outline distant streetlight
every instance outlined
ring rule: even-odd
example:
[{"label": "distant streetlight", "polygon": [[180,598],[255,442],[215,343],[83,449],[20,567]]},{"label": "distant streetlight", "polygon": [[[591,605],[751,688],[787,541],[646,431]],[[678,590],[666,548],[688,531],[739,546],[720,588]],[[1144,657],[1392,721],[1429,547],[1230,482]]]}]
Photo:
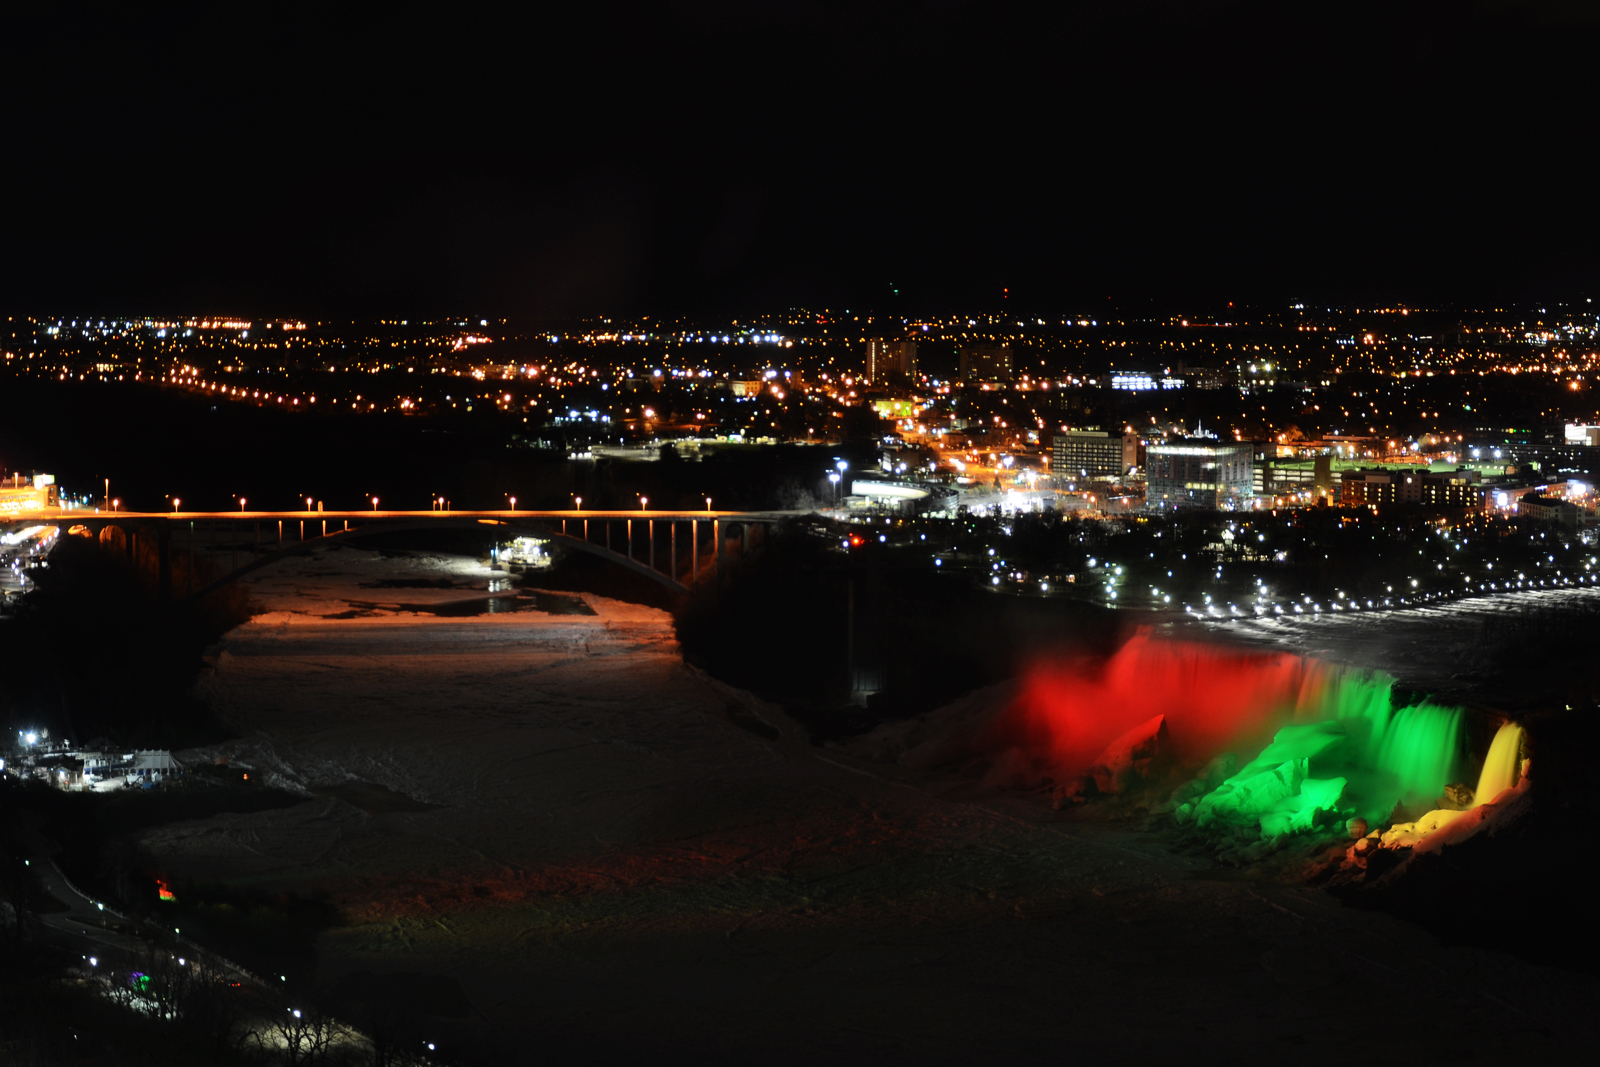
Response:
[{"label": "distant streetlight", "polygon": [[182,499],[174,497],[172,500],[172,505],[174,513],[178,512]]},{"label": "distant streetlight", "polygon": [[306,504],[306,511],[309,513],[312,509],[313,498],[309,497],[305,498]]},{"label": "distant streetlight", "polygon": [[641,495],[639,499],[640,499],[641,510],[646,510],[648,502],[648,498]]},{"label": "distant streetlight", "polygon": [[118,510],[120,506],[120,498],[112,500],[112,511]]},{"label": "distant streetlight", "polygon": [[241,513],[245,510],[245,508],[247,501],[245,497],[240,497],[239,502]]},{"label": "distant streetlight", "polygon": [[374,512],[376,512],[378,506],[379,498],[375,496],[371,498]]},{"label": "distant streetlight", "polygon": [[516,510],[516,502],[517,498],[514,496],[510,496],[509,499],[512,512]]},{"label": "distant streetlight", "polygon": [[712,510],[712,498],[708,496],[705,499],[708,513]]},{"label": "distant streetlight", "polygon": [[583,498],[580,496],[574,496],[575,505],[574,510],[581,510],[581,507]]}]

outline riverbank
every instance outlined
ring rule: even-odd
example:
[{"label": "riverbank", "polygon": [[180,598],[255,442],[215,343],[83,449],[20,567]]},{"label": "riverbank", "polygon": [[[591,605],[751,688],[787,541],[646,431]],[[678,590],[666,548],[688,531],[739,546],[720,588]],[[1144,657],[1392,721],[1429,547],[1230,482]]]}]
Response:
[{"label": "riverbank", "polygon": [[[1347,1058],[1337,1035],[1361,1012],[1401,1011],[1414,1022],[1385,1035],[1379,1058],[1562,1054],[1594,1040],[1584,1005],[1600,988],[1593,979],[1442,941],[1389,916],[1344,908],[1324,893],[1219,870],[1128,824],[995,791],[937,796],[912,774],[817,746],[779,709],[683,665],[666,614],[580,593],[594,616],[517,612],[454,619],[416,612],[331,620],[316,581],[309,575],[261,599],[269,610],[227,636],[202,689],[241,738],[197,753],[228,758],[307,798],[295,807],[153,827],[139,836],[147,857],[173,878],[325,898],[341,918],[316,939],[320,981],[400,971],[460,992],[437,1025],[483,1061],[537,1048],[550,1055],[667,1054],[762,1062],[947,1062],[1004,1055],[1030,1063],[1073,1053],[1122,1059],[1235,1056],[1240,1020],[1250,1020],[1252,1048],[1312,1062]],[[397,580],[412,574],[404,557],[382,563]],[[280,611],[288,593],[311,609]]]}]

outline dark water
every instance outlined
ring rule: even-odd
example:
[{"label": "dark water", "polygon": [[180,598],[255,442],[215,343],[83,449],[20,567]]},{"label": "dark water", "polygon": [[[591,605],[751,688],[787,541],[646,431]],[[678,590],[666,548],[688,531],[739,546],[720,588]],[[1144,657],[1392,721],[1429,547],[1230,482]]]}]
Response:
[{"label": "dark water", "polygon": [[[390,578],[360,583],[362,588],[435,588],[448,589],[454,587],[454,583],[448,578]],[[387,558],[411,558],[409,553],[379,553]]]},{"label": "dark water", "polygon": [[464,617],[525,611],[534,611],[555,615],[594,616],[595,612],[580,597],[540,592],[534,593],[523,592],[519,594],[433,604],[400,604],[404,610],[444,617]]}]

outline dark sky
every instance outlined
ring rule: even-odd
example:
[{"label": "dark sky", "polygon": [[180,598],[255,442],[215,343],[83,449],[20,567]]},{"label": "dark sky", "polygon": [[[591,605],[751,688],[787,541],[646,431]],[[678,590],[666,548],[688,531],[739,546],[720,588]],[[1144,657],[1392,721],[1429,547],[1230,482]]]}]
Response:
[{"label": "dark sky", "polygon": [[1467,301],[1596,295],[1600,218],[1596,157],[1600,4],[1471,2],[1283,3],[1129,0],[1100,3],[685,2],[647,5],[530,4],[512,18],[453,4],[390,4],[357,15],[332,4],[208,4],[165,15],[53,5],[43,21],[8,23],[0,72],[5,218],[0,230],[0,302],[11,312],[363,315],[735,312],[806,303],[920,311],[996,307],[1005,287],[1018,307],[1051,311],[1147,300]]}]

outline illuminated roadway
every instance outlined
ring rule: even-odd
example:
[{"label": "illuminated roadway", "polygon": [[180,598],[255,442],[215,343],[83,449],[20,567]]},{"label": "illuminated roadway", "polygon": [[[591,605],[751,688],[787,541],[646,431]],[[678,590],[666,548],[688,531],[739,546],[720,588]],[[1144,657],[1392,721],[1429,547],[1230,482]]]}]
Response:
[{"label": "illuminated roadway", "polygon": [[251,511],[247,510],[146,512],[75,509],[40,509],[8,513],[2,521],[24,521],[61,525],[93,521],[99,523],[109,521],[149,522],[160,521],[294,521],[333,520],[348,521],[401,520],[424,521],[442,519],[478,518],[486,522],[571,519],[608,520],[646,519],[666,521],[765,521],[813,513],[809,510],[747,512],[699,510],[538,510],[518,509],[476,510],[463,509],[415,511],[403,510]]},{"label": "illuminated roadway", "polygon": [[[121,528],[130,560],[139,528],[158,528],[159,580],[163,600],[171,598],[171,531],[187,524],[186,540],[192,553],[196,526],[209,527],[214,544],[216,527],[254,525],[256,543],[250,551],[251,561],[189,594],[197,598],[284,555],[297,554],[315,544],[378,533],[479,524],[512,530],[538,523],[544,536],[579,550],[607,558],[682,593],[689,589],[678,580],[678,526],[690,523],[689,581],[698,582],[700,571],[699,532],[703,523],[711,525],[712,568],[719,572],[729,539],[729,524],[741,529],[739,553],[748,551],[751,529],[812,511],[736,512],[732,511],[624,510],[403,510],[201,511],[143,512],[59,508],[10,513],[9,521],[52,525],[70,532],[77,527],[102,536],[108,528]],[[657,569],[657,523],[667,526],[667,571]],[[626,523],[625,554],[611,549],[611,530],[616,523]],[[635,559],[635,520],[643,527],[645,558]],[[262,523],[278,525],[276,536],[262,542]],[[591,539],[590,523],[601,526],[603,538]]]}]

